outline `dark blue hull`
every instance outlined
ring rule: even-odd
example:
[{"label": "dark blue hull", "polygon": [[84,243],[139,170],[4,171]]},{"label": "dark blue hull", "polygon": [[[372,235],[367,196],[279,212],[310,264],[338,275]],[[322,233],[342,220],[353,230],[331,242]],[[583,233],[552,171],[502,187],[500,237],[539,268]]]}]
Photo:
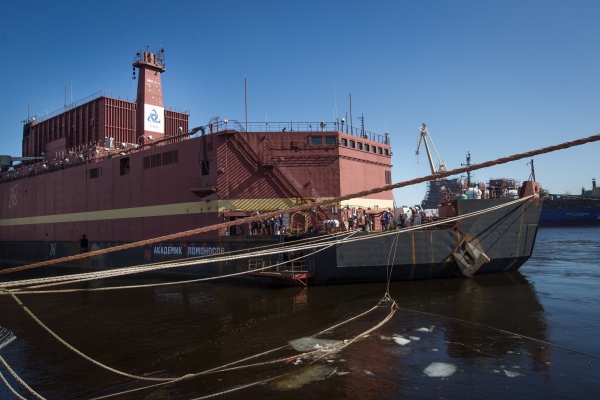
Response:
[{"label": "dark blue hull", "polygon": [[564,199],[546,200],[541,212],[539,224],[542,226],[577,226],[600,225],[600,200],[588,198],[562,198]]}]

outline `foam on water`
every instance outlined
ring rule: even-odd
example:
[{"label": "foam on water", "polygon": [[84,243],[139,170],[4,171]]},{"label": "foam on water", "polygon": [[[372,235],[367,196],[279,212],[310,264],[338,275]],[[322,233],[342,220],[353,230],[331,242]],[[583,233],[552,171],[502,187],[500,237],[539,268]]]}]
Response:
[{"label": "foam on water", "polygon": [[440,378],[448,377],[452,375],[457,371],[457,367],[453,364],[449,363],[436,362],[432,362],[424,371],[425,374],[430,377],[442,377]]},{"label": "foam on water", "polygon": [[314,364],[303,368],[297,372],[287,374],[269,383],[269,387],[282,391],[296,389],[313,382],[323,380],[332,375],[336,370],[336,368],[322,364]]},{"label": "foam on water", "polygon": [[409,336],[409,339],[416,341],[420,340],[420,338],[415,336]]},{"label": "foam on water", "polygon": [[326,346],[327,350],[331,350],[339,346],[331,346],[336,343],[341,342],[338,340],[323,339],[319,339],[312,337],[305,337],[289,341],[289,343],[296,351],[305,352],[312,351]]}]

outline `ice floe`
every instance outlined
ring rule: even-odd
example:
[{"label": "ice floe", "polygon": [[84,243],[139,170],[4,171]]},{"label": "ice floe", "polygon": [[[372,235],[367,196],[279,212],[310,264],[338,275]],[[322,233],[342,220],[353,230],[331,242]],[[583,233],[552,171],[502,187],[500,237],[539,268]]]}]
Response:
[{"label": "ice floe", "polygon": [[432,362],[424,371],[425,374],[430,377],[438,377],[443,378],[448,377],[452,375],[457,371],[457,367],[453,364],[449,363],[436,362]]},{"label": "ice floe", "polygon": [[430,328],[422,327],[414,330],[421,332],[433,332],[433,330],[435,326],[431,325],[433,326],[428,327]]},{"label": "ice floe", "polygon": [[397,337],[393,337],[393,340],[398,344],[402,346],[403,346],[411,342],[412,341],[399,336]]},{"label": "ice floe", "polygon": [[340,346],[331,346],[341,341],[337,340],[323,339],[319,339],[312,337],[305,337],[289,341],[289,344],[297,351],[304,352],[316,350],[327,346],[328,351]]},{"label": "ice floe", "polygon": [[523,376],[523,374],[515,371],[504,370],[505,375],[508,377],[514,377]]},{"label": "ice floe", "polygon": [[314,364],[303,368],[299,371],[287,374],[271,382],[269,386],[275,389],[282,390],[288,390],[297,389],[305,385],[315,381],[323,380],[332,375],[336,369],[328,365],[322,364]]},{"label": "ice floe", "polygon": [[420,338],[415,336],[409,336],[409,340],[410,339],[414,341],[416,341],[420,340]]}]

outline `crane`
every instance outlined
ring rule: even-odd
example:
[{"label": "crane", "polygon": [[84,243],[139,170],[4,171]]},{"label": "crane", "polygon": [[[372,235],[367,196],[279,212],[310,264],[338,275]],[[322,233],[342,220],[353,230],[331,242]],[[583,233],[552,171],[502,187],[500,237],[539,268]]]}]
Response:
[{"label": "crane", "polygon": [[[436,174],[442,172],[446,172],[447,168],[443,160],[440,158],[431,136],[428,131],[425,122],[417,129],[420,133],[417,146],[416,155],[419,155],[420,145],[423,140],[426,150],[432,173],[432,174]],[[427,137],[428,137],[435,152],[438,160],[438,165],[437,170],[433,160],[432,155],[428,144]]]}]

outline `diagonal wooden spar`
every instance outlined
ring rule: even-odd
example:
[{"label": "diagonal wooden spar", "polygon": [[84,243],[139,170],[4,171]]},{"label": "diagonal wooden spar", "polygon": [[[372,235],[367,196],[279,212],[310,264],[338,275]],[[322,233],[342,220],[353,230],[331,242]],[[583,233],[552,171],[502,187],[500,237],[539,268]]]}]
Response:
[{"label": "diagonal wooden spar", "polygon": [[485,162],[463,167],[418,178],[346,195],[327,200],[318,201],[281,210],[261,214],[245,218],[168,235],[142,241],[134,242],[109,248],[46,261],[8,269],[0,270],[0,274],[6,274],[79,259],[142,246],[159,242],[170,241],[184,237],[207,232],[226,227],[247,223],[259,219],[274,217],[280,214],[307,210],[313,207],[337,203],[354,198],[387,191],[420,183],[485,168],[535,156],[594,142],[600,141],[600,134],[584,138],[509,156]]}]

